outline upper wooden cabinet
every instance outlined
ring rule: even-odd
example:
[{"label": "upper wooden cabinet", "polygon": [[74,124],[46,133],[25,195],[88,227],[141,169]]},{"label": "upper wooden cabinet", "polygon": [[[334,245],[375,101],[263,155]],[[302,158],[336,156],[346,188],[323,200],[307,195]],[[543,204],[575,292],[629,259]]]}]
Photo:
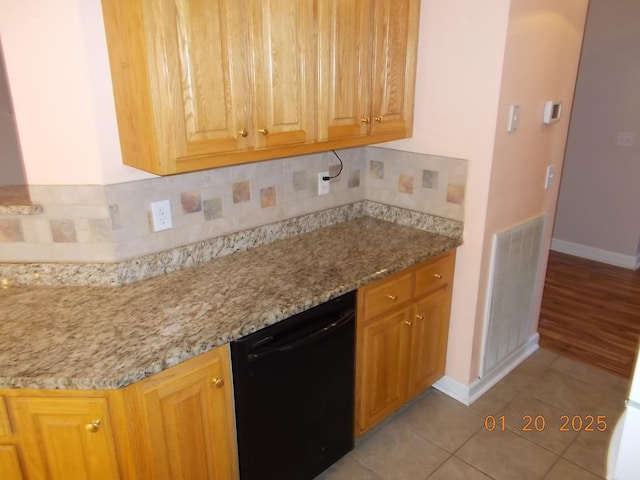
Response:
[{"label": "upper wooden cabinet", "polygon": [[399,138],[411,135],[412,127],[419,7],[419,0],[320,0],[318,4],[319,69],[318,140],[323,141],[366,136],[369,142],[379,141],[375,136],[395,135]]},{"label": "upper wooden cabinet", "polygon": [[419,0],[102,0],[123,159],[125,164],[163,175],[360,145],[411,136],[412,126]]}]

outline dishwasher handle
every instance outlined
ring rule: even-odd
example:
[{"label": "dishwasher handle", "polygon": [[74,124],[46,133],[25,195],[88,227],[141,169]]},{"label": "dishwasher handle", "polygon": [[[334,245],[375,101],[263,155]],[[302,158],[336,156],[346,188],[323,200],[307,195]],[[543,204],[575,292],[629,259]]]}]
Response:
[{"label": "dishwasher handle", "polygon": [[350,310],[337,320],[314,332],[294,341],[281,346],[268,349],[258,353],[252,353],[248,355],[249,362],[253,362],[258,361],[267,356],[277,353],[291,351],[304,346],[315,343],[339,330],[349,324],[355,317],[355,310]]}]

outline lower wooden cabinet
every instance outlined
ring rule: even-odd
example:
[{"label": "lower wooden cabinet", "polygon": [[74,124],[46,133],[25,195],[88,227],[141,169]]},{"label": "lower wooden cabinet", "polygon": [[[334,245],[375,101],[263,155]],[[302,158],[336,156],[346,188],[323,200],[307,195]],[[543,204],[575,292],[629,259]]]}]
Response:
[{"label": "lower wooden cabinet", "polygon": [[135,427],[138,447],[142,460],[139,464],[138,478],[160,480],[191,479],[214,480],[230,480],[238,478],[235,427],[228,347],[227,346],[199,356],[132,385]]},{"label": "lower wooden cabinet", "polygon": [[0,480],[76,480],[161,479],[236,480],[238,476],[231,378],[228,345],[211,351],[120,390],[99,391],[95,390],[0,390]]},{"label": "lower wooden cabinet", "polygon": [[110,480],[119,478],[119,469],[113,433],[111,427],[110,412],[106,398],[64,398],[30,397],[9,398],[10,407],[20,445],[22,448],[24,465],[29,479],[80,479],[85,478]]},{"label": "lower wooden cabinet", "polygon": [[455,252],[451,251],[426,262],[359,289],[358,296],[358,306],[356,360],[356,416],[355,433],[356,437],[368,430],[399,408],[409,400],[427,389],[444,374]]}]

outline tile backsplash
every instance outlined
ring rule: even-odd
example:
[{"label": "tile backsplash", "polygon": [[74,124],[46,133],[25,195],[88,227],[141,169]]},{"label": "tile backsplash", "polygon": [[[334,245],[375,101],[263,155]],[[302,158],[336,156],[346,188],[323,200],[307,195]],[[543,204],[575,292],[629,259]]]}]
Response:
[{"label": "tile backsplash", "polygon": [[[332,152],[314,154],[126,183],[102,186],[29,186],[31,200],[42,206],[43,213],[32,215],[15,215],[0,211],[0,263],[119,262],[213,238],[364,200],[369,200],[455,220],[463,221],[467,161],[405,152],[375,147],[361,147],[337,151],[345,164],[340,176],[331,180],[330,194],[317,195],[317,173],[328,170],[332,176],[339,172],[339,161]],[[153,233],[150,220],[150,202],[170,199],[173,229]]]}]

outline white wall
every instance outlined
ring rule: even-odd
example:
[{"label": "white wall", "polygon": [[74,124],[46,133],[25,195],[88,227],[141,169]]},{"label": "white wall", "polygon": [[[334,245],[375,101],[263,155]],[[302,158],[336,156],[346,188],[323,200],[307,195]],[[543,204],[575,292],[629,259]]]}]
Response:
[{"label": "white wall", "polygon": [[[636,0],[591,0],[576,93],[574,113],[570,131],[554,233],[554,244],[561,240],[569,252],[619,264],[634,267],[640,254],[640,2]],[[626,131],[635,135],[635,145],[631,148],[615,146],[617,133]]]}]

